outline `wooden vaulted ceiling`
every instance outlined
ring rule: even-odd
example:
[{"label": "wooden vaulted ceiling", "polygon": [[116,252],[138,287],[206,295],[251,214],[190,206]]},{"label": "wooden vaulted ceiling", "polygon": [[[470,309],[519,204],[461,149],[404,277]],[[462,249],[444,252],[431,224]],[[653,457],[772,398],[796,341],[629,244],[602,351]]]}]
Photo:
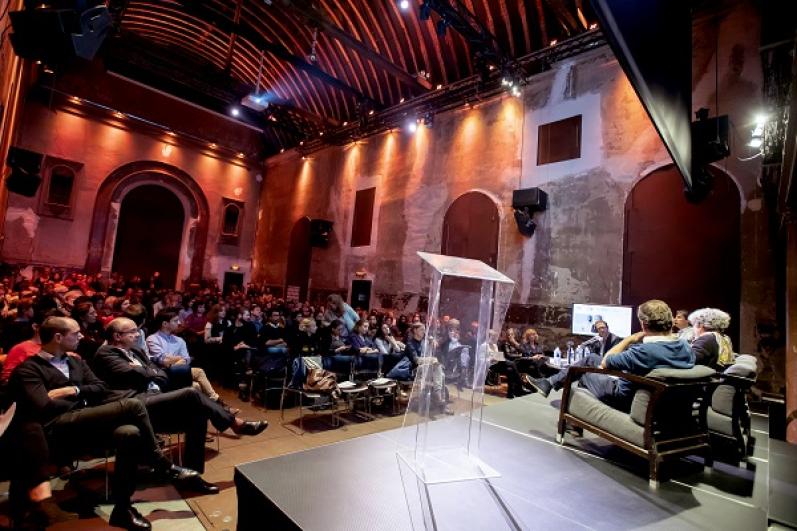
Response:
[{"label": "wooden vaulted ceiling", "polygon": [[[356,119],[363,110],[385,108],[477,73],[473,46],[450,26],[442,37],[437,33],[440,17],[436,11],[426,21],[421,18],[422,0],[409,0],[410,8],[402,11],[397,0],[134,0],[115,2],[120,39],[149,43],[161,50],[176,50],[223,73],[244,86],[254,87],[260,74],[260,85],[277,101],[310,117],[325,127]],[[444,0],[449,5],[466,8],[496,40],[499,51],[511,60],[548,46],[553,39],[559,40],[585,32],[595,20],[587,0]],[[315,60],[309,59],[315,37]]]}]

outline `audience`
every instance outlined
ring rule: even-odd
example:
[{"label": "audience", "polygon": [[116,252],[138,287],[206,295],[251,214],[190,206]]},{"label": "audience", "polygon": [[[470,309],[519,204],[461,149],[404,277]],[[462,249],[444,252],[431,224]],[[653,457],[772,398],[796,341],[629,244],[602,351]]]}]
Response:
[{"label": "audience", "polygon": [[[113,440],[122,461],[116,465],[122,477],[139,462],[154,464],[178,480],[184,489],[213,494],[219,489],[198,476],[204,468],[204,445],[208,422],[221,432],[228,429],[239,435],[255,435],[267,428],[267,422],[244,420],[222,402],[209,377],[234,389],[267,376],[280,375],[297,357],[322,356],[323,368],[337,374],[338,380],[359,377],[362,371],[400,381],[412,381],[421,368],[436,411],[450,412],[446,379],[460,387],[470,382],[474,367],[477,323],[471,323],[463,333],[457,316],[446,316],[434,325],[438,335],[428,340],[432,356],[424,356],[426,337],[425,315],[356,311],[335,293],[318,304],[282,300],[255,283],[223,296],[213,280],[184,293],[163,289],[157,275],[144,282],[138,277],[68,274],[46,268],[29,280],[13,273],[0,281],[1,343],[8,354],[0,371],[0,384],[7,384],[18,404],[17,419],[22,430],[11,429],[5,438],[13,440],[21,458],[14,476],[23,480],[39,521],[51,522],[72,517],[52,504],[44,466],[85,441],[70,441],[78,429]],[[688,368],[697,362],[720,370],[733,361],[732,344],[724,333],[731,319],[719,309],[679,310],[674,317],[665,302],[652,300],[641,305],[636,313],[643,331],[622,340],[612,333],[604,320],[595,322],[596,336],[583,344],[587,355],[575,365],[613,369],[641,375],[656,367]],[[506,377],[508,399],[538,391],[544,396],[561,386],[568,373],[554,365],[534,328],[519,332],[508,327],[488,332],[489,373]],[[627,409],[633,392],[628,381],[591,372],[579,378],[579,384],[613,407]],[[115,479],[112,523],[145,530],[149,523],[131,506],[132,475]],[[151,440],[152,432],[185,432],[185,470],[166,465]],[[30,383],[38,378],[50,396],[39,396]],[[148,450],[138,456],[127,451],[134,440]],[[101,408],[114,397],[122,400],[116,412]]]}]

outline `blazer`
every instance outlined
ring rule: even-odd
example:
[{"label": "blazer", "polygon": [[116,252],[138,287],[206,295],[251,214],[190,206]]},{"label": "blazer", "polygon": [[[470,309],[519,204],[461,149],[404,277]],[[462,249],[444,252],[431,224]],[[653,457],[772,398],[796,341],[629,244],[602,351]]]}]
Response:
[{"label": "blazer", "polygon": [[[169,381],[167,373],[150,360],[147,355],[135,347],[126,352],[121,348],[108,345],[104,345],[96,352],[92,365],[98,377],[105,381],[113,389],[131,389],[139,393],[147,392],[151,381],[163,391],[167,391],[169,387]],[[130,365],[133,359],[137,360],[141,366]]]},{"label": "blazer", "polygon": [[[38,355],[34,355],[18,366],[12,375],[9,384],[12,395],[17,403],[17,414],[20,418],[37,421],[46,426],[59,416],[70,411],[103,404],[132,396],[133,392],[122,393],[109,389],[104,382],[95,375],[84,361],[70,356],[66,358],[70,374],[68,378],[58,369]],[[49,390],[71,386],[78,387],[78,395],[55,399],[51,399],[48,395]]]}]

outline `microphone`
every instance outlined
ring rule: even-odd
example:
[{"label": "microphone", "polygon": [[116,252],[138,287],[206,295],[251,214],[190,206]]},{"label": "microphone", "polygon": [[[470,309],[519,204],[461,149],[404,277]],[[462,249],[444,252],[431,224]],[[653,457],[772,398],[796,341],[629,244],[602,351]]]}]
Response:
[{"label": "microphone", "polygon": [[601,339],[600,336],[594,336],[594,337],[587,340],[581,343],[580,346],[583,347],[590,344],[597,342],[600,342]]}]

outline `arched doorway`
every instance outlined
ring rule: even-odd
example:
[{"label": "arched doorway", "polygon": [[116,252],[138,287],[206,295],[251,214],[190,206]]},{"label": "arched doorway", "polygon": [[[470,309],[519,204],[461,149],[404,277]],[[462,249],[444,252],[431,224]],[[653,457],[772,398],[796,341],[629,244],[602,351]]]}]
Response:
[{"label": "arched doorway", "polygon": [[[484,193],[473,191],[460,196],[449,206],[444,218],[441,245],[441,254],[479,260],[493,267],[497,267],[500,220],[498,209],[494,201]],[[478,318],[478,306],[481,286],[479,281],[449,278],[444,280],[441,289],[440,309],[441,315],[448,315],[458,318],[464,325]]]},{"label": "arched doorway", "polygon": [[118,221],[112,270],[129,277],[137,275],[144,279],[149,278],[155,271],[159,272],[164,286],[174,286],[177,279],[178,264],[185,217],[183,206],[175,194],[166,188],[158,185],[142,185],[130,191],[122,200]]},{"label": "arched doorway", "polygon": [[[309,217],[302,217],[294,223],[291,233],[287,262],[286,281],[286,296],[298,296],[300,301],[307,300],[312,251],[310,243],[311,221]],[[295,292],[298,287],[298,294]]]},{"label": "arched doorway", "polygon": [[716,307],[728,312],[732,317],[730,334],[735,345],[739,345],[740,271],[740,196],[737,186],[729,176],[715,168],[709,168],[715,179],[713,190],[705,200],[698,204],[687,203],[683,193],[682,178],[676,168],[671,165],[654,171],[637,183],[628,196],[625,207],[624,259],[623,268],[623,304],[635,306],[651,298],[664,299],[674,310],[681,309],[692,310],[703,307]]},{"label": "arched doorway", "polygon": [[187,279],[189,284],[199,285],[203,274],[209,225],[209,206],[203,191],[190,175],[174,166],[156,161],[138,161],[123,165],[112,172],[102,183],[97,192],[92,219],[85,270],[90,273],[110,272],[112,268],[118,223],[119,209],[124,198],[132,190],[146,184],[154,184],[167,188],[179,198],[186,216],[186,220],[181,241],[179,265],[177,276],[179,280]]}]

